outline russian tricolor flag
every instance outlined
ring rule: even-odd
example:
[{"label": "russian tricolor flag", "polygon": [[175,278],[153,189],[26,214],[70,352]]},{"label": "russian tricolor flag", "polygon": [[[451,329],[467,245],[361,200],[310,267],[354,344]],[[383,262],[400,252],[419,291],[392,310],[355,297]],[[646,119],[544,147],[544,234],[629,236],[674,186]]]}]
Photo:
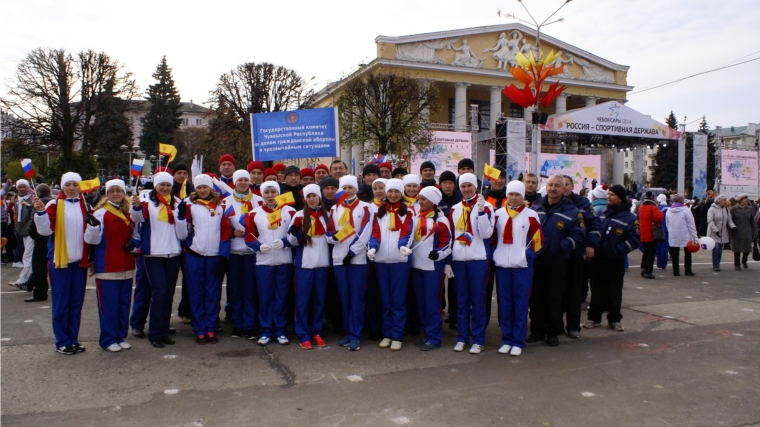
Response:
[{"label": "russian tricolor flag", "polygon": [[386,161],[386,156],[379,153],[374,157],[374,158],[370,160],[370,163],[373,164],[379,164]]},{"label": "russian tricolor flag", "polygon": [[141,176],[145,161],[145,159],[134,159],[132,163],[130,171],[130,175],[133,176],[137,177]]},{"label": "russian tricolor flag", "polygon": [[464,232],[464,233],[457,237],[455,240],[460,243],[469,246],[472,242],[473,239],[471,234],[467,232]]},{"label": "russian tricolor flag", "polygon": [[348,198],[348,194],[343,190],[342,189],[337,192],[336,191],[335,200],[335,204],[339,206],[342,202]]},{"label": "russian tricolor flag", "polygon": [[20,162],[22,167],[22,169],[27,179],[31,179],[34,177],[35,173],[32,163],[31,159],[25,158],[27,159],[24,159]]}]

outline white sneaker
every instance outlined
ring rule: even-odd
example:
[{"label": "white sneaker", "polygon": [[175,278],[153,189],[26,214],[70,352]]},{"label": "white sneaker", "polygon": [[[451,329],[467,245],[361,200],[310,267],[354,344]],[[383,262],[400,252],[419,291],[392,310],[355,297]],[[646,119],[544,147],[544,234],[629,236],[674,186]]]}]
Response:
[{"label": "white sneaker", "polygon": [[471,346],[470,353],[471,354],[480,354],[484,347],[483,345],[474,344]]},{"label": "white sneaker", "polygon": [[504,344],[498,351],[500,354],[508,354],[512,348],[512,346]]},{"label": "white sneaker", "polygon": [[281,336],[277,338],[278,343],[281,345],[288,345],[289,343],[289,341],[287,337],[285,336]]},{"label": "white sneaker", "polygon": [[401,341],[397,341],[393,340],[391,345],[390,348],[391,351],[399,351],[402,347],[402,343]]},{"label": "white sneaker", "polygon": [[379,344],[379,348],[384,348],[382,349],[388,348],[391,346],[392,340],[389,338],[383,338],[383,339]]},{"label": "white sneaker", "polygon": [[19,262],[14,262],[12,265],[13,268],[23,268],[23,263]]},{"label": "white sneaker", "polygon": [[132,348],[131,344],[130,344],[126,342],[122,342],[118,344],[121,348],[127,350],[125,349],[130,349]]},{"label": "white sneaker", "polygon": [[264,346],[268,345],[271,340],[269,337],[263,336],[257,342],[259,346]]},{"label": "white sneaker", "polygon": [[516,357],[521,355],[522,351],[522,348],[518,347],[512,347],[512,348],[509,354],[512,356]]},{"label": "white sneaker", "polygon": [[465,348],[466,344],[463,342],[457,342],[457,343],[454,348],[454,351],[457,352],[462,352]]},{"label": "white sneaker", "polygon": [[120,345],[115,343],[113,344],[104,349],[110,352],[118,352],[122,351],[122,348],[119,346]]}]

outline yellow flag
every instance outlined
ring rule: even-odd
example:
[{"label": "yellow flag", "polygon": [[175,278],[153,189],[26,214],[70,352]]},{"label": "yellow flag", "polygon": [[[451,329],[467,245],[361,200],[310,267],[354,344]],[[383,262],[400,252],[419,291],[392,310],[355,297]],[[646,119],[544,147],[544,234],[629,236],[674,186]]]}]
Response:
[{"label": "yellow flag", "polygon": [[88,192],[94,190],[99,189],[100,185],[100,179],[96,177],[96,178],[89,180],[82,181],[79,183],[80,191],[84,193],[84,192]]},{"label": "yellow flag", "polygon": [[280,208],[283,206],[288,205],[293,205],[295,204],[295,200],[292,192],[289,191],[285,193],[278,196],[274,199],[277,204],[277,207]]},{"label": "yellow flag", "polygon": [[282,219],[281,210],[277,209],[267,215],[267,220],[270,225],[274,224]]},{"label": "yellow flag", "polygon": [[335,233],[334,238],[340,242],[342,243],[343,242],[350,237],[355,234],[355,231],[353,227],[349,224],[347,225],[346,225],[337,232]]},{"label": "yellow flag", "polygon": [[501,174],[501,171],[495,168],[488,165],[489,164],[484,164],[484,174],[485,178],[491,181],[498,181],[499,178]]},{"label": "yellow flag", "polygon": [[187,197],[187,178],[186,178],[179,190],[179,198],[183,200]]},{"label": "yellow flag", "polygon": [[170,157],[167,163],[169,163],[174,160],[175,157],[177,153],[177,149],[173,145],[161,143],[159,143],[159,154],[166,157]]}]

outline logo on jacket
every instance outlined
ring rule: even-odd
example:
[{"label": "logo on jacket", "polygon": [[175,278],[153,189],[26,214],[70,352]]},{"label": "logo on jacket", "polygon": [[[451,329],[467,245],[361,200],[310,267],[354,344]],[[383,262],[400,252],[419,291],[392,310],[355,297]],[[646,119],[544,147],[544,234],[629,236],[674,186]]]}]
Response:
[{"label": "logo on jacket", "polygon": [[638,220],[634,220],[635,233],[640,234],[640,225]]},{"label": "logo on jacket", "polygon": [[562,221],[557,221],[556,226],[558,230],[562,230],[564,227],[564,222]]},{"label": "logo on jacket", "polygon": [[579,221],[579,225],[581,228],[585,228],[585,224],[583,214],[579,212],[577,216],[577,217]]},{"label": "logo on jacket", "polygon": [[617,236],[622,236],[623,234],[623,229],[619,228],[616,228],[615,232]]}]

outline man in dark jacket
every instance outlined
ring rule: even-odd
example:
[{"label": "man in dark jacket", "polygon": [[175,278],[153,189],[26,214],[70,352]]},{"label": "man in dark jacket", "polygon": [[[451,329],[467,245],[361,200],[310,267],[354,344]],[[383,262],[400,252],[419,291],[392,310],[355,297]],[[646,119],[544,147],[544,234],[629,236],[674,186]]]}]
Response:
[{"label": "man in dark jacket", "polygon": [[524,178],[523,182],[524,182],[526,188],[525,193],[525,200],[531,207],[541,196],[538,190],[538,175],[531,173],[527,173]]},{"label": "man in dark jacket", "polygon": [[362,179],[359,184],[359,188],[357,191],[357,197],[364,202],[371,203],[375,197],[372,188],[373,182],[380,177],[380,168],[375,164],[369,163],[364,166],[362,173]]},{"label": "man in dark jacket", "polygon": [[281,194],[287,192],[291,192],[295,201],[293,208],[299,211],[303,209],[305,205],[303,198],[303,185],[300,184],[301,178],[301,174],[300,170],[297,166],[291,165],[286,167],[283,173],[285,181],[281,186]]},{"label": "man in dark jacket", "polygon": [[553,175],[546,183],[547,196],[531,208],[539,214],[544,240],[544,244],[535,260],[532,290],[529,302],[530,312],[530,333],[525,343],[534,343],[546,339],[550,346],[555,347],[559,345],[559,335],[563,332],[562,309],[562,293],[564,285],[565,266],[571,254],[584,244],[586,236],[583,215],[563,194],[564,181],[561,175]]},{"label": "man in dark jacket", "polygon": [[424,188],[428,186],[433,186],[438,187],[438,186],[435,180],[435,173],[436,171],[435,166],[431,161],[426,161],[421,164],[420,169],[420,174],[421,178],[420,189]]},{"label": "man in dark jacket", "polygon": [[631,211],[631,204],[626,197],[625,189],[619,185],[613,185],[609,190],[607,196],[608,208],[600,217],[602,224],[602,233],[593,262],[596,274],[604,280],[592,281],[592,291],[590,307],[588,313],[588,319],[582,327],[587,328],[594,328],[600,325],[603,312],[608,311],[607,319],[609,328],[619,332],[625,331],[621,323],[622,292],[625,272],[625,256],[639,247],[640,239],[640,229],[639,222],[636,217]]},{"label": "man in dark jacket", "polygon": [[[439,178],[439,183],[442,196],[441,200],[438,205],[444,217],[448,217],[451,208],[462,201],[462,196],[457,184],[457,178],[453,172],[449,171],[443,171]],[[442,294],[441,301],[441,306],[442,310],[447,309],[446,299],[448,296],[449,308],[450,306],[448,321],[450,329],[457,330],[456,301],[455,282],[455,278],[446,276],[445,280],[446,292]]]},{"label": "man in dark jacket", "polygon": [[[500,166],[493,167],[501,172],[497,181],[489,180],[490,186],[483,190],[483,195],[488,203],[492,205],[495,211],[504,206],[506,199],[506,186],[507,180],[506,171]],[[494,284],[496,268],[493,258],[489,254],[489,276],[486,288],[486,327],[490,322]],[[488,248],[491,255],[495,249],[496,241],[491,241],[492,245]]]},{"label": "man in dark jacket", "polygon": [[[49,286],[47,278],[47,268],[48,236],[41,236],[37,231],[36,225],[33,222],[29,231],[29,236],[35,241],[32,258],[32,274],[30,280],[27,282],[25,290],[32,292],[32,296],[23,300],[27,302],[47,301],[48,297],[48,290]],[[36,188],[37,196],[40,200],[45,205],[52,200],[50,187],[45,184],[39,184]]]}]

